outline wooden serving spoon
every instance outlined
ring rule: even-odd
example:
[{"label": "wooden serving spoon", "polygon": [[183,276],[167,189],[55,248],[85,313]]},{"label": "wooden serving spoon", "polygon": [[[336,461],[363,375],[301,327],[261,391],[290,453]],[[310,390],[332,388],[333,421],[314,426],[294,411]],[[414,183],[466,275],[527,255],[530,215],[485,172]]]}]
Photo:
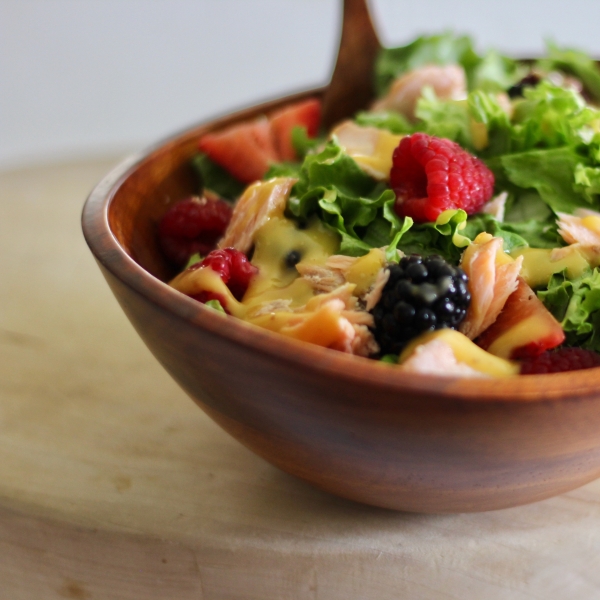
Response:
[{"label": "wooden serving spoon", "polygon": [[374,97],[374,82],[373,69],[376,57],[382,47],[372,22],[368,6],[368,0],[344,0],[342,29],[339,49],[335,66],[330,83],[324,94],[322,123],[325,129],[329,129],[338,122],[353,115],[356,111],[366,107]]}]

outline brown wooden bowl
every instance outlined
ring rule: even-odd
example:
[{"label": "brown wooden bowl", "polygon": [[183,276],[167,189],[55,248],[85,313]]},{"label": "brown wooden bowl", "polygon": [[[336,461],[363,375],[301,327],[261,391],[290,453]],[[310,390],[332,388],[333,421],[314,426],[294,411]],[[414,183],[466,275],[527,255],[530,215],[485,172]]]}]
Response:
[{"label": "brown wooden bowl", "polygon": [[168,287],[164,282],[173,275],[157,246],[156,230],[158,220],[170,204],[196,191],[196,184],[189,163],[200,134],[266,112],[311,94],[305,93],[253,108],[187,131],[118,166],[99,183],[87,200],[82,216],[84,235],[105,277],[126,314],[152,353],[197,404],[232,436],[276,466],[331,493],[376,506],[419,512],[458,512],[497,509],[536,501],[575,488],[600,476],[600,368],[561,374],[484,380],[406,374],[391,366],[292,340],[229,317],[217,316],[214,311]]}]

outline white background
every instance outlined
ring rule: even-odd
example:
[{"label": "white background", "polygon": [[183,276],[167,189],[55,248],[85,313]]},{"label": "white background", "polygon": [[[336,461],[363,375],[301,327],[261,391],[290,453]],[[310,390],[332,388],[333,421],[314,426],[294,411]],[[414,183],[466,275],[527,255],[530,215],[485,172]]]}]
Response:
[{"label": "white background", "polygon": [[[335,57],[342,0],[0,0],[0,169],[26,163],[136,149],[188,125],[253,102],[326,82]],[[382,39],[388,45],[406,43],[416,34],[451,29],[476,35],[479,47],[495,46],[513,55],[536,55],[543,51],[543,40],[549,36],[562,45],[574,45],[600,57],[600,1],[512,0],[489,2],[482,0],[370,0]]]}]

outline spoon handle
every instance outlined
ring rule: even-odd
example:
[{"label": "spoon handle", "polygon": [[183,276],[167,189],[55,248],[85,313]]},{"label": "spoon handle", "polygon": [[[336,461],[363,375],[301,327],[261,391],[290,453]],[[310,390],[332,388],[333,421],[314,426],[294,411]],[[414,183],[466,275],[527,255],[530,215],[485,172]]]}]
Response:
[{"label": "spoon handle", "polygon": [[367,0],[344,0],[342,30],[337,58],[332,77],[323,99],[323,125],[327,130],[336,123],[353,115],[356,111],[366,107],[374,96],[374,81],[373,68],[376,57],[381,45],[370,16]]}]

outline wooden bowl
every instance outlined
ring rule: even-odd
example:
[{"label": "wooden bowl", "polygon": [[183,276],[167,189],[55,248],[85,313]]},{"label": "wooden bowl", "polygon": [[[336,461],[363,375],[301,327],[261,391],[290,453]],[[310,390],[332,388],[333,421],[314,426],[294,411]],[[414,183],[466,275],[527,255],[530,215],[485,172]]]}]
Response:
[{"label": "wooden bowl", "polygon": [[551,375],[479,380],[406,374],[391,366],[292,340],[232,318],[217,316],[213,311],[164,284],[173,275],[156,244],[157,222],[169,205],[198,189],[189,162],[200,134],[271,110],[316,92],[281,99],[189,130],[142,154],[126,161],[106,176],[91,193],[83,210],[84,235],[107,281],[131,322],[156,358],[204,411],[244,445],[281,469],[334,494],[377,506],[417,512],[456,512],[498,509],[532,502],[573,489],[600,476],[600,369]]}]

